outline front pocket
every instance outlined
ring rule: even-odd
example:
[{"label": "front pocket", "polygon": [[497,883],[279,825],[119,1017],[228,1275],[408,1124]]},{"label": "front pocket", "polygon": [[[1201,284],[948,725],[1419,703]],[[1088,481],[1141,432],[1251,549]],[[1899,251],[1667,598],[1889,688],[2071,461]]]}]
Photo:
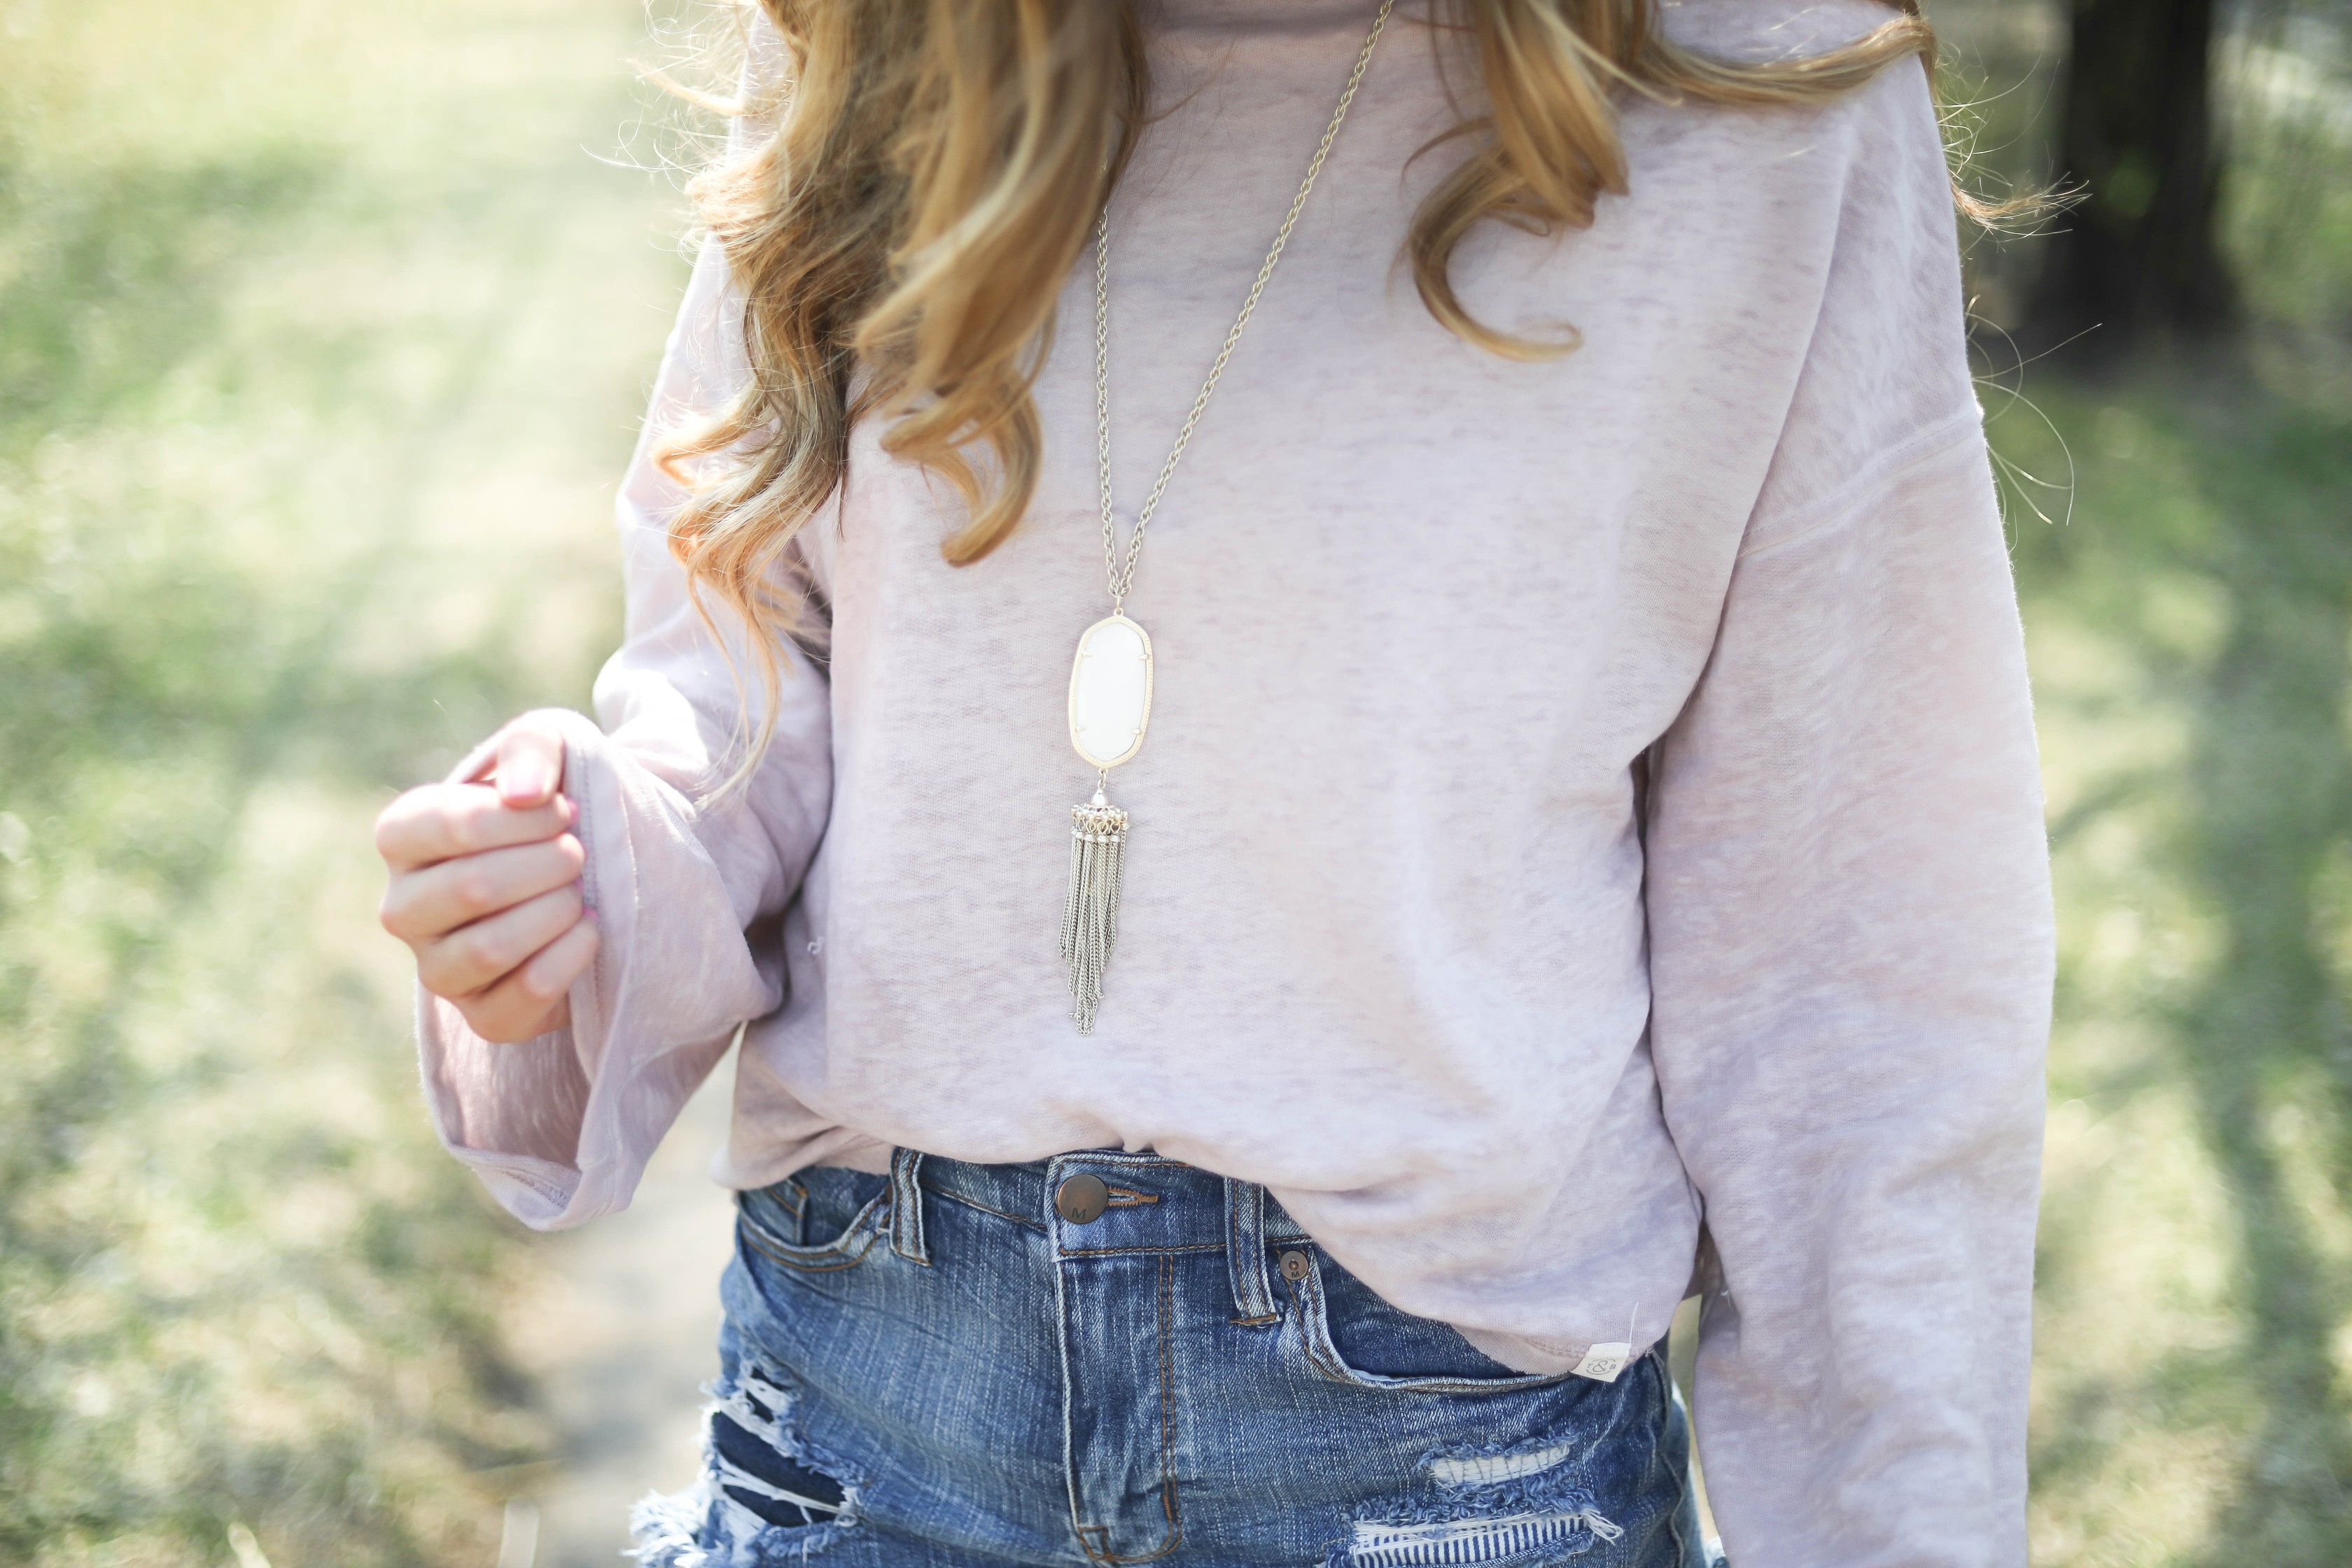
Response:
[{"label": "front pocket", "polygon": [[1359,1386],[1388,1390],[1475,1394],[1520,1390],[1558,1383],[1572,1373],[1520,1373],[1487,1358],[1448,1324],[1412,1316],[1391,1306],[1307,1243],[1284,1247],[1282,1260],[1303,1258],[1277,1270],[1293,1296],[1307,1358],[1324,1375]]},{"label": "front pocket", "polygon": [[[891,1194],[887,1181],[854,1173],[827,1171],[808,1173],[808,1181],[792,1177],[770,1188],[739,1194],[739,1237],[744,1247],[766,1260],[803,1272],[825,1272],[848,1268],[862,1261],[886,1229]],[[872,1192],[830,1239],[805,1241],[801,1237],[827,1228],[826,1215],[848,1208],[843,1177],[872,1184]],[[843,1190],[811,1193],[811,1185],[822,1178]]]}]

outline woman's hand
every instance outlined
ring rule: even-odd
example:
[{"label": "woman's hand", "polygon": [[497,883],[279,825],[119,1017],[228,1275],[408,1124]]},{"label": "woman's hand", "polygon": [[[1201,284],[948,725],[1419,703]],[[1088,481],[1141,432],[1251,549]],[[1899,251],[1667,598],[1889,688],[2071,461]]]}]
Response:
[{"label": "woman's hand", "polygon": [[478,1036],[493,1042],[523,1041],[569,1023],[567,990],[593,957],[599,937],[579,887],[585,849],[569,830],[577,821],[577,808],[560,792],[565,751],[560,732],[544,721],[526,719],[509,726],[476,782],[423,786],[402,795],[379,817],[374,837],[391,874],[380,917],[385,929],[414,949],[423,986],[457,1007]]}]

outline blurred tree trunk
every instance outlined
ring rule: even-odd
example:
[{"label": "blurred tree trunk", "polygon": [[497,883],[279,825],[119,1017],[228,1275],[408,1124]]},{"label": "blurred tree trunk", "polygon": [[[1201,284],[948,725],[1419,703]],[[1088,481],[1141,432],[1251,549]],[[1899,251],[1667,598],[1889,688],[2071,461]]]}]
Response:
[{"label": "blurred tree trunk", "polygon": [[2228,322],[2235,294],[2214,237],[2220,171],[2214,145],[2210,62],[2216,0],[2071,0],[2071,44],[2057,164],[2063,184],[2088,189],[2088,198],[2059,221],[2033,303],[2028,335],[2047,348],[2087,333],[2072,352],[2106,357],[2151,341],[2206,333]]}]

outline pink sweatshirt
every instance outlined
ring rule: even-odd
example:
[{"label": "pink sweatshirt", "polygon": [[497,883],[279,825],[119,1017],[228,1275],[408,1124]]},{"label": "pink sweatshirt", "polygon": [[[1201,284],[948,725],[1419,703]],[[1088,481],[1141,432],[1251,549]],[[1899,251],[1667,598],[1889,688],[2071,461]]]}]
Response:
[{"label": "pink sweatshirt", "polygon": [[[752,1187],[816,1162],[876,1165],[894,1145],[972,1162],[1015,1162],[1091,1146],[1146,1149],[1267,1186],[1337,1258],[1401,1309],[1445,1321],[1514,1368],[1570,1369],[1597,1342],[1655,1341],[1685,1291],[1707,1285],[1696,1414],[1716,1512],[1738,1568],[2021,1564],[2031,1273],[2052,947],[2043,828],[2019,622],[1964,342],[1954,219],[1924,72],[1906,61],[1832,106],[1752,111],[1624,101],[1633,192],[1560,239],[1485,226],[1454,265],[1465,300],[1490,323],[1581,330],[1575,354],[1531,364],[1483,354],[1436,326],[1396,261],[1412,207],[1454,154],[1410,155],[1451,118],[1433,34],[1402,11],[1153,528],[1129,605],[1159,656],[1150,739],[1111,789],[1133,817],[1120,935],[1096,1035],[1076,1035],[1057,943],[1072,805],[1095,786],[1066,739],[1064,700],[1076,634],[1108,611],[1093,474],[1090,273],[1073,276],[1039,396],[1046,467],[1030,515],[992,557],[955,570],[938,552],[958,516],[942,486],[855,432],[845,489],[800,538],[830,626],[830,663],[793,651],[775,740],[745,793],[709,800],[739,721],[729,660],[690,608],[663,532],[680,495],[640,453],[622,489],[628,635],[596,684],[597,722],[564,715],[603,952],[571,995],[572,1028],[518,1046],[488,1045],[429,996],[421,1012],[425,1084],[445,1140],[530,1225],[564,1226],[623,1206],[662,1132],[747,1019],[723,1183]],[[1370,15],[1371,0],[1264,0],[1241,15],[1189,0],[1160,36],[1163,82],[1192,96],[1151,133],[1113,205],[1111,358],[1117,492],[1129,521],[1285,209]],[[1666,9],[1678,37],[1725,53],[1816,52],[1893,15],[1865,0],[1685,0]],[[649,429],[719,403],[745,374],[724,259],[703,253],[665,361]]]}]

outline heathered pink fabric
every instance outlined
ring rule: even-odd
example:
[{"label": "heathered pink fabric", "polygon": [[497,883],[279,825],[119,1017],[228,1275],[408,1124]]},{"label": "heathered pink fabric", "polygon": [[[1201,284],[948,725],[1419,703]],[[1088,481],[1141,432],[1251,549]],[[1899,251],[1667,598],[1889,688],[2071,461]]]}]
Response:
[{"label": "heathered pink fabric", "polygon": [[[662,535],[679,495],[640,453],[619,500],[628,572],[627,639],[596,685],[597,723],[565,716],[604,947],[562,1035],[493,1047],[425,998],[424,1077],[444,1138],[528,1224],[566,1226],[622,1206],[676,1110],[749,1019],[722,1182],[749,1187],[818,1162],[876,1165],[893,1145],[985,1163],[1123,1145],[1259,1182],[1379,1292],[1524,1370],[1566,1369],[1593,1342],[1659,1338],[1712,1237],[1696,1415],[1714,1505],[1738,1568],[2021,1564],[2023,1425],[2051,932],[2041,801],[2015,601],[1965,353],[1954,222],[1924,72],[1906,62],[1833,106],[1748,112],[1625,100],[1633,191],[1558,240],[1489,226],[1463,247],[1454,272],[1484,320],[1532,331],[1572,321],[1583,347],[1538,364],[1481,354],[1436,327],[1395,261],[1410,212],[1447,156],[1410,157],[1450,117],[1433,37],[1406,9],[1381,52],[1287,255],[1159,514],[1130,602],[1160,658],[1150,741],[1111,786],[1135,820],[1119,944],[1096,1037],[1074,1034],[1056,947],[1070,806],[1094,786],[1066,742],[1063,703],[1074,637],[1107,609],[1092,474],[1089,279],[1074,276],[1039,395],[1046,464],[1034,509],[1007,545],[969,570],[940,560],[956,513],[942,487],[855,434],[845,491],[801,536],[830,635],[829,666],[794,651],[774,742],[745,795],[706,803],[738,723],[729,661],[690,608]],[[1113,392],[1118,495],[1139,500],[1259,260],[1370,16],[1369,0],[1282,0],[1237,10],[1180,5],[1156,45],[1180,108],[1155,127],[1114,208]],[[1684,40],[1735,54],[1817,51],[1892,15],[1862,0],[1686,0],[1667,13]],[[724,262],[705,252],[662,371],[653,424],[716,404],[743,374]]]}]

